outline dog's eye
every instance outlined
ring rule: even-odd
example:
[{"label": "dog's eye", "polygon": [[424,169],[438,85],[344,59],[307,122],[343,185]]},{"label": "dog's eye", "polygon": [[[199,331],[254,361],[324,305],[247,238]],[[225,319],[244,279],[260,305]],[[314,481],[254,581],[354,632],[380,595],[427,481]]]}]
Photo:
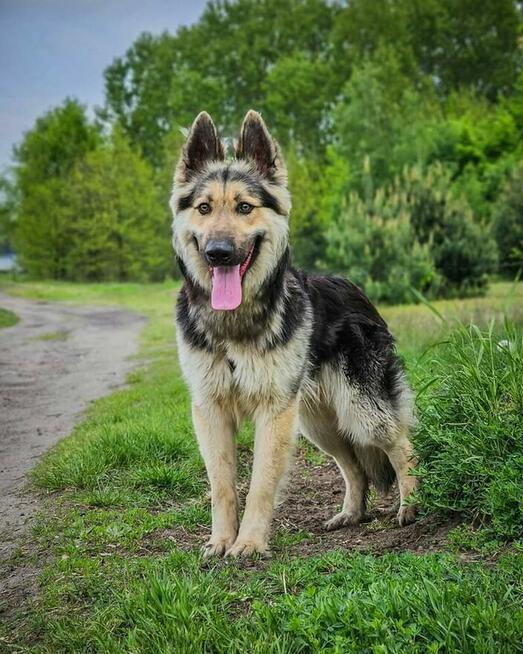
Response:
[{"label": "dog's eye", "polygon": [[242,202],[238,204],[237,211],[242,214],[248,214],[252,211],[254,207],[250,204],[246,202]]},{"label": "dog's eye", "polygon": [[211,209],[211,207],[209,203],[203,203],[199,204],[197,208],[199,212],[203,215],[210,213]]}]

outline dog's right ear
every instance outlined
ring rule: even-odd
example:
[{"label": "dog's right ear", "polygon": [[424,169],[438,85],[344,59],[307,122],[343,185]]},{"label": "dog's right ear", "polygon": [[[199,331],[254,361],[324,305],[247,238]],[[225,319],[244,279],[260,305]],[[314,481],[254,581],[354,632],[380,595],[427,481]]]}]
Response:
[{"label": "dog's right ear", "polygon": [[236,146],[236,158],[254,162],[255,166],[262,175],[272,178],[281,183],[286,183],[286,170],[279,147],[270,134],[261,116],[258,112],[251,110],[245,115],[241,130],[240,138]]},{"label": "dog's right ear", "polygon": [[179,161],[176,169],[175,178],[176,182],[183,182],[187,181],[195,174],[199,172],[211,161],[218,161],[224,159],[224,150],[215,126],[210,116],[207,112],[203,111],[197,116],[192,125],[190,130]]}]

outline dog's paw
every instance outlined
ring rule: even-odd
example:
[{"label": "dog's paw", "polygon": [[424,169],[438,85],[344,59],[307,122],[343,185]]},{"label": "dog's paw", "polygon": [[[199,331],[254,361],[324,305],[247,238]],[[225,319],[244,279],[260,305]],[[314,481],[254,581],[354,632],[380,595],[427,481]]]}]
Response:
[{"label": "dog's paw", "polygon": [[331,531],[339,529],[345,527],[357,524],[361,522],[363,516],[359,513],[353,512],[348,512],[342,511],[329,520],[324,524],[326,530]]},{"label": "dog's paw", "polygon": [[258,554],[265,556],[268,556],[268,551],[266,543],[252,539],[242,539],[238,538],[234,543],[227,551],[225,555],[228,557],[249,557]]},{"label": "dog's paw", "polygon": [[415,522],[418,510],[416,506],[412,505],[401,505],[397,515],[398,522],[401,527],[411,524]]},{"label": "dog's paw", "polygon": [[224,537],[211,537],[210,539],[202,548],[203,557],[208,558],[214,556],[224,556],[226,552],[230,549],[234,542],[234,537],[230,538]]}]

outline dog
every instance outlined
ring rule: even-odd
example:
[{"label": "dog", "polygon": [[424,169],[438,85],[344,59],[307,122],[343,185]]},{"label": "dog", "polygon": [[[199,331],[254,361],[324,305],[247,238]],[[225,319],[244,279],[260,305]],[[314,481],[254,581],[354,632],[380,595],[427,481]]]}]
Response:
[{"label": "dog", "polygon": [[[212,511],[212,532],[203,555],[249,556],[267,551],[276,494],[291,460],[296,437],[299,432],[336,461],[346,485],[342,510],[325,524],[328,531],[357,523],[364,518],[369,482],[385,492],[397,478],[400,495],[399,522],[403,526],[414,521],[417,508],[406,500],[416,487],[416,478],[409,473],[415,464],[409,434],[414,421],[412,396],[386,324],[365,294],[356,285],[340,277],[309,274],[291,268],[289,257],[289,218],[291,202],[282,152],[258,112],[248,111],[232,159],[227,159],[225,149],[211,118],[205,111],[197,116],[189,132],[175,171],[174,188],[170,203],[173,214],[173,246],[185,282],[178,295],[176,315],[178,352],[182,370],[191,393],[193,425],[210,483]],[[236,482],[235,436],[242,420],[250,419],[256,424],[252,476],[240,526]]]}]

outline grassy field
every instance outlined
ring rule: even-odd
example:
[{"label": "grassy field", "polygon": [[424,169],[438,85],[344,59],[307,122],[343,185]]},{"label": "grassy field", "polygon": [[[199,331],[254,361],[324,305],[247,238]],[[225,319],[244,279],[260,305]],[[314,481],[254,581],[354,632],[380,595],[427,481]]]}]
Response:
[{"label": "grassy field", "polygon": [[[438,513],[461,516],[463,523],[435,552],[428,547],[418,554],[396,550],[377,556],[365,550],[365,538],[377,525],[370,523],[361,549],[306,552],[314,536],[298,525],[278,522],[271,559],[251,562],[202,561],[198,547],[210,524],[206,478],[190,425],[188,395],[178,369],[173,334],[174,285],[88,285],[29,283],[2,286],[10,293],[42,299],[91,304],[118,304],[149,316],[141,346],[142,365],[131,375],[129,387],[95,403],[75,432],[44,458],[33,473],[34,484],[51,495],[33,534],[34,547],[21,548],[10,564],[42,566],[37,597],[10,613],[0,630],[0,647],[13,652],[85,652],[162,654],[172,652],[366,652],[377,653],[443,652],[498,653],[519,651],[523,631],[521,529],[522,428],[523,285],[495,284],[485,298],[383,309],[419,397],[420,426],[416,439],[423,482],[421,496],[428,518]],[[245,488],[252,435],[248,427],[239,435],[241,490]],[[323,458],[302,443],[302,454],[313,472],[326,466]],[[455,327],[471,321],[477,326],[471,329]],[[508,315],[512,325],[502,325]],[[390,531],[401,531],[390,522]]]},{"label": "grassy field", "polygon": [[18,322],[18,317],[14,313],[10,311],[0,307],[0,328],[10,327],[14,325]]}]

